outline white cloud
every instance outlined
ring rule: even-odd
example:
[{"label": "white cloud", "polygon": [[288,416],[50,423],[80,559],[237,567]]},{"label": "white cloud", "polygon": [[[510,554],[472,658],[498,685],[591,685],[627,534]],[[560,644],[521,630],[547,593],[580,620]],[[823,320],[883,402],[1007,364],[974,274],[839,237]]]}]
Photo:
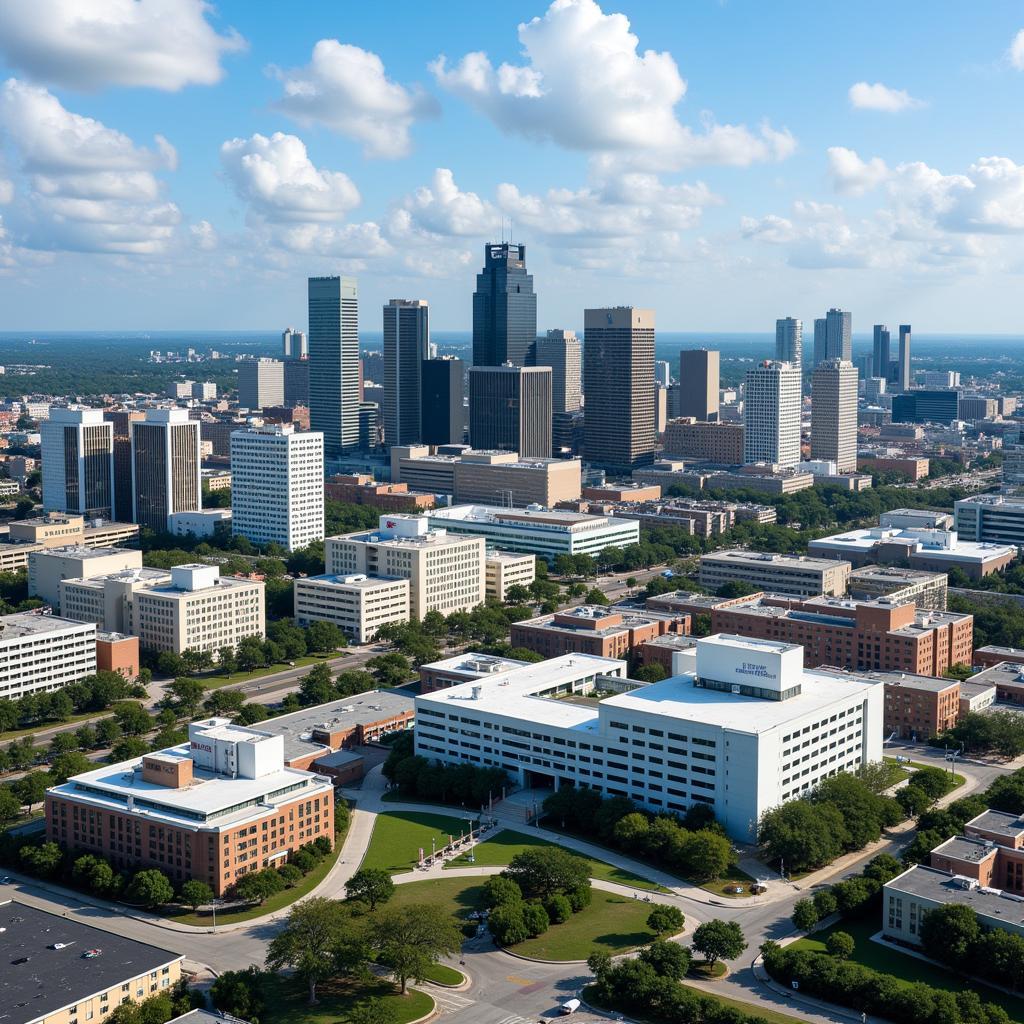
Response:
[{"label": "white cloud", "polygon": [[201,251],[211,251],[217,248],[219,239],[216,231],[208,220],[203,219],[189,226],[193,246]]},{"label": "white cloud", "polygon": [[388,78],[382,61],[377,54],[334,39],[322,39],[315,44],[310,63],[307,67],[275,72],[282,82],[284,95],[274,106],[306,127],[316,124],[363,143],[365,156],[395,158],[407,155],[411,147],[409,132],[414,120],[437,115],[439,109],[435,100],[416,87],[408,88]]},{"label": "white cloud", "polygon": [[401,201],[396,212],[398,220],[394,222],[397,229],[417,231],[423,234],[433,236],[485,238],[493,235],[500,223],[500,214],[494,205],[473,192],[463,192],[455,182],[453,172],[446,168],[436,168],[430,185],[420,187]]},{"label": "white cloud", "polygon": [[851,86],[848,91],[850,105],[856,109],[895,113],[924,106],[922,101],[911,96],[907,91],[890,88],[881,83],[870,84],[862,81]]},{"label": "white cloud", "polygon": [[430,65],[439,84],[479,109],[504,131],[539,140],[549,140],[567,148],[606,155],[643,167],[671,169],[707,162],[743,166],[756,162],[783,159],[793,152],[796,142],[787,130],[777,131],[765,122],[755,132],[742,125],[720,125],[708,114],[702,115],[702,130],[696,131],[678,121],[674,109],[686,92],[686,84],[670,52],[638,51],[638,42],[624,14],[605,14],[594,0],[554,0],[546,14],[518,27],[526,64],[493,66],[484,52],[469,52],[451,67],[443,55]]},{"label": "white cloud", "polygon": [[862,160],[855,151],[844,147],[830,147],[827,151],[829,170],[836,192],[857,196],[862,195],[884,182],[890,173],[884,161],[877,157],[867,161]]},{"label": "white cloud", "polygon": [[0,49],[9,64],[36,80],[74,89],[93,90],[109,86],[143,86],[174,92],[190,84],[212,85],[222,79],[221,55],[244,48],[244,40],[232,30],[221,36],[206,19],[212,7],[204,0],[5,0],[0,6]]},{"label": "white cloud", "polygon": [[154,149],[139,148],[129,137],[93,119],[68,111],[48,90],[11,79],[0,88],[0,125],[17,149],[31,187],[21,227],[26,245],[41,249],[61,249],[147,255],[158,253],[166,247],[181,217],[176,206],[162,198],[163,186],[153,172],[176,167],[176,150],[158,135]]},{"label": "white cloud", "polygon": [[14,183],[8,179],[0,178],[0,205],[6,205],[13,201],[14,195]]},{"label": "white cloud", "polygon": [[1007,57],[1012,67],[1018,70],[1024,70],[1024,29],[1018,31],[1013,40],[1007,53]]}]

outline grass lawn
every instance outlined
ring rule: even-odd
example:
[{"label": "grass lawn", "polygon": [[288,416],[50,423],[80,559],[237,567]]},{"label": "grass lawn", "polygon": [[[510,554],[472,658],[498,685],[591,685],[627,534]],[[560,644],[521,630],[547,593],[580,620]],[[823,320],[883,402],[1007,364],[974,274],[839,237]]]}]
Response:
[{"label": "grass lawn", "polygon": [[[36,734],[43,730],[56,729],[63,731],[62,727],[70,727],[81,724],[87,721],[96,721],[106,717],[110,717],[112,708],[99,711],[84,712],[73,715],[63,721],[47,721],[28,728],[13,730],[5,732],[0,732],[0,741],[6,741],[19,739],[27,735]],[[48,745],[48,741],[41,741],[39,746]]]},{"label": "grass lawn", "polygon": [[420,848],[429,857],[432,838],[438,850],[447,845],[449,835],[457,836],[468,831],[466,820],[427,812],[385,812],[377,816],[369,846],[361,863],[360,868],[382,868],[394,874],[412,870],[417,863]]},{"label": "grass lawn", "polygon": [[324,982],[317,986],[318,1003],[314,1006],[308,1006],[306,986],[296,980],[275,975],[270,977],[265,990],[266,1010],[261,1019],[264,1024],[345,1024],[353,1007],[367,1000],[379,999],[392,1011],[394,1024],[406,1024],[427,1015],[433,1008],[433,999],[424,992],[412,989],[403,998],[391,981],[376,979],[368,983],[348,983],[338,980]]},{"label": "grass lawn", "polygon": [[464,920],[472,910],[480,909],[483,905],[482,898],[484,884],[487,880],[486,876],[479,877],[451,877],[404,884],[395,887],[395,893],[385,906],[402,908],[411,904],[432,904],[440,906],[453,916]]},{"label": "grass lawn", "polygon": [[983,1000],[993,1002],[1004,1007],[1014,1020],[1024,1020],[1024,999],[1016,999],[975,982],[964,982],[950,971],[901,952],[900,947],[889,943],[882,944],[871,941],[870,937],[881,929],[878,915],[870,914],[863,918],[846,920],[796,941],[792,948],[824,953],[828,937],[836,931],[845,931],[853,937],[856,946],[851,961],[908,982],[922,982],[933,987],[957,992],[968,986],[977,990]]},{"label": "grass lawn", "polygon": [[[701,990],[699,995],[720,1005],[737,1011],[748,1017],[755,1017],[766,1024],[801,1024],[806,1021],[805,1017],[797,1017],[776,1011],[766,1006],[734,1000]],[[584,990],[583,999],[592,1006],[598,1007],[602,1005],[596,997],[594,986],[589,986]],[[643,1022],[644,1018],[634,1018]],[[606,1009],[615,1009],[610,1006]]]},{"label": "grass lawn", "polygon": [[514,952],[531,957],[548,960],[584,960],[596,950],[618,954],[653,941],[657,936],[645,925],[652,908],[644,903],[603,891],[593,890],[591,904],[562,924],[552,925],[542,936],[524,941],[514,947]]},{"label": "grass lawn", "polygon": [[217,689],[235,683],[243,682],[286,671],[292,667],[304,667],[313,665],[337,656],[336,654],[329,655],[315,654],[295,659],[294,666],[284,663],[280,663],[249,671],[240,671],[232,673],[222,673],[202,674],[190,677],[201,683],[209,689]]},{"label": "grass lawn", "polygon": [[459,971],[444,964],[437,963],[429,966],[425,979],[443,985],[456,986],[460,984],[465,980],[465,976]]},{"label": "grass lawn", "polygon": [[[476,865],[503,867],[517,854],[532,848],[557,845],[540,837],[511,830],[504,830],[474,846],[473,851]],[[667,891],[664,887],[608,863],[579,854],[590,866],[590,873],[592,877],[650,891]],[[464,854],[449,863],[446,867],[470,865],[468,854]]]},{"label": "grass lawn", "polygon": [[689,973],[695,978],[705,980],[710,980],[723,977],[727,972],[727,965],[720,961],[716,961],[714,965],[709,965],[707,961],[703,960],[693,960],[691,964]]}]

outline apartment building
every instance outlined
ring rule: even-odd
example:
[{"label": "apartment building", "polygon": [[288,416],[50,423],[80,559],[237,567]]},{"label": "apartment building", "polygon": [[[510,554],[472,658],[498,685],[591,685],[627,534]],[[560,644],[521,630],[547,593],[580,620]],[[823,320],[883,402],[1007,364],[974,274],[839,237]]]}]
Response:
[{"label": "apartment building", "polygon": [[81,544],[33,551],[28,557],[28,595],[39,597],[56,611],[60,612],[60,585],[63,580],[85,578],[130,569],[142,568],[143,555],[140,550],[121,548],[88,548]]},{"label": "apartment building", "polygon": [[66,617],[77,621],[94,622],[99,629],[117,632],[131,632],[134,624],[133,611],[134,594],[149,587],[170,585],[172,577],[169,570],[137,567],[85,578],[61,580],[59,586],[59,601]]},{"label": "apartment building", "polygon": [[487,554],[485,564],[485,593],[487,597],[503,602],[507,600],[507,595],[510,588],[516,586],[527,587],[536,580],[536,559],[534,555],[499,551],[492,551]]},{"label": "apartment building", "polygon": [[0,617],[0,699],[16,700],[30,693],[51,692],[79,681],[97,670],[95,624],[49,615],[23,612]]},{"label": "apartment building", "polygon": [[879,671],[864,674],[883,685],[885,692],[884,715],[884,731],[887,738],[894,735],[914,742],[923,742],[953,727],[962,713],[961,684],[958,680],[903,672]]},{"label": "apartment building", "polygon": [[158,868],[177,886],[192,878],[206,882],[221,897],[244,874],[283,864],[292,851],[321,837],[334,845],[334,789],[327,778],[285,765],[283,736],[236,725],[221,717],[189,724],[189,742],[119,763],[90,770],[46,791],[46,837],[74,855],[93,853],[105,857],[118,869]]},{"label": "apartment building", "polygon": [[800,597],[845,594],[851,565],[847,562],[828,559],[755,552],[737,549],[731,549],[702,556],[700,560],[699,581],[702,586],[715,589],[731,581],[740,581],[766,591]]},{"label": "apartment building", "polygon": [[379,483],[366,473],[349,475],[337,474],[328,478],[323,486],[326,499],[374,507],[386,512],[415,512],[434,507],[436,500],[432,494],[411,492],[407,483]]},{"label": "apartment building", "polygon": [[598,606],[581,605],[567,610],[514,623],[511,627],[511,646],[530,650],[550,658],[575,652],[606,658],[626,659],[637,645],[671,631],[681,630],[682,626],[667,618],[626,612],[618,609]]},{"label": "apartment building", "polygon": [[373,640],[381,626],[394,622],[408,622],[410,614],[410,581],[406,578],[369,577],[365,574],[356,573],[345,575],[323,575],[295,579],[293,586],[294,616],[297,624],[304,627],[315,621],[330,622],[339,627],[348,639],[358,644],[364,644]]}]

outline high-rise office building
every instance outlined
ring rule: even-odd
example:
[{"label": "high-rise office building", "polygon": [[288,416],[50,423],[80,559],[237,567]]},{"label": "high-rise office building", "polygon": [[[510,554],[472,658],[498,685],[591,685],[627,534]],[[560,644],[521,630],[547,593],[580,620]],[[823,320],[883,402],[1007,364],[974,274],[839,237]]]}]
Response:
[{"label": "high-rise office building", "polygon": [[422,365],[429,355],[429,307],[424,299],[391,299],[383,309],[384,405],[383,410],[384,437],[386,446],[415,443],[421,439],[421,379]]},{"label": "high-rise office building", "polygon": [[103,410],[96,409],[51,407],[49,418],[40,424],[43,504],[46,510],[109,518],[113,518],[114,496],[113,425],[105,420]]},{"label": "high-rise office building", "polygon": [[500,366],[507,362],[520,366],[527,364],[536,339],[536,297],[533,287],[533,276],[527,272],[525,262],[525,245],[501,242],[486,245],[484,269],[477,276],[473,300],[473,366]]},{"label": "high-rise office building", "polygon": [[308,358],[301,359],[289,359],[284,361],[284,405],[288,407],[309,406],[309,398],[310,364]]},{"label": "high-rise office building", "polygon": [[475,366],[469,370],[470,422],[470,441],[475,449],[517,451],[523,457],[550,457],[552,452],[552,370],[548,367],[523,367],[506,365],[497,367]]},{"label": "high-rise office building", "polygon": [[132,481],[132,464],[130,423],[144,420],[144,412],[136,410],[106,410],[103,417],[113,426],[114,496],[113,518],[118,522],[129,523],[133,520],[134,511]]},{"label": "high-rise office building", "polygon": [[813,374],[812,391],[811,454],[815,460],[835,461],[837,473],[851,473],[857,469],[857,425],[858,377],[856,369],[851,363],[839,359],[825,361],[816,367]]},{"label": "high-rise office building", "polygon": [[303,360],[308,358],[308,347],[306,334],[289,327],[282,334],[282,350],[283,358],[287,360]]},{"label": "high-rise office building", "polygon": [[255,544],[276,543],[291,551],[324,539],[324,478],[323,435],[318,432],[296,432],[292,424],[258,426],[234,431],[231,437],[232,508],[232,534],[245,536]]},{"label": "high-rise office building", "polygon": [[852,313],[834,308],[829,308],[824,319],[815,319],[814,342],[814,366],[826,360],[837,359],[852,362]]},{"label": "high-rise office building", "polygon": [[653,310],[630,307],[585,309],[584,370],[585,413],[583,450],[585,462],[612,472],[625,473],[654,461],[655,437],[654,357],[655,347],[655,315]]},{"label": "high-rise office building", "polygon": [[717,421],[719,409],[720,365],[720,352],[712,350],[700,349],[687,350],[680,350],[680,367],[678,413],[679,417],[692,417],[702,421]]},{"label": "high-rise office building", "polygon": [[552,414],[574,413],[581,408],[581,383],[582,363],[581,346],[574,331],[561,329],[548,330],[546,335],[537,339],[535,352],[534,365],[551,367],[552,373]]},{"label": "high-rise office building", "polygon": [[827,348],[827,322],[825,318],[818,318],[814,319],[812,364],[811,369],[827,358],[826,354]]},{"label": "high-rise office building", "polygon": [[237,364],[238,388],[238,403],[241,408],[257,412],[265,407],[283,405],[285,401],[285,364],[279,360],[263,357],[239,360]]},{"label": "high-rise office building", "polygon": [[310,384],[310,428],[324,434],[324,458],[330,459],[358,447],[360,442],[360,354],[358,332],[358,292],[356,279],[349,277],[313,277],[308,282]]},{"label": "high-rise office building", "polygon": [[888,379],[891,356],[890,351],[890,330],[885,324],[876,324],[873,328],[872,359],[872,377]]},{"label": "high-rise office building", "polygon": [[134,522],[160,533],[168,531],[168,517],[174,512],[195,511],[201,509],[200,438],[200,421],[189,419],[188,409],[148,409],[144,421],[131,423],[132,471],[134,506]]},{"label": "high-rise office building", "polygon": [[792,468],[800,461],[801,371],[791,364],[774,361],[766,361],[747,371],[744,395],[744,460],[745,464],[766,463]]},{"label": "high-rise office building", "polygon": [[465,430],[465,416],[463,402],[465,370],[463,361],[452,357],[423,360],[421,371],[421,435],[419,439],[425,445],[441,445],[462,443]]},{"label": "high-rise office building", "polygon": [[802,322],[799,318],[785,317],[776,320],[775,357],[777,361],[790,363],[796,365],[802,365]]},{"label": "high-rise office building", "polygon": [[897,381],[899,392],[909,391],[913,382],[911,367],[911,325],[902,323],[899,328],[898,367]]},{"label": "high-rise office building", "polygon": [[669,361],[660,360],[656,360],[655,365],[655,377],[656,385],[663,388],[668,388],[671,383],[671,367]]}]

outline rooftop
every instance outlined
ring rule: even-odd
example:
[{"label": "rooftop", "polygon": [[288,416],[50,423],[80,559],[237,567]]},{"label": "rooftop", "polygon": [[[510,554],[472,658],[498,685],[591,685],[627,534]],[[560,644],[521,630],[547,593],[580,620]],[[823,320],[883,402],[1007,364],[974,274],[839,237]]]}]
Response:
[{"label": "rooftop", "polygon": [[965,828],[972,827],[1001,835],[1007,838],[1017,838],[1024,834],[1024,816],[1009,813],[990,808],[965,823]]},{"label": "rooftop", "polygon": [[851,588],[857,581],[902,581],[908,584],[916,582],[923,582],[946,579],[945,573],[893,566],[875,565],[867,565],[855,569],[850,574],[849,581]]},{"label": "rooftop", "polygon": [[965,888],[961,876],[923,865],[915,865],[887,884],[885,889],[917,896],[942,904],[960,904],[972,907],[979,916],[990,920],[997,919],[1009,928],[1024,929],[1024,898],[988,887]]},{"label": "rooftop", "polygon": [[971,677],[970,682],[983,685],[1011,686],[1024,687],[1024,665],[1019,662],[1012,662],[1006,661],[985,669]]},{"label": "rooftop", "polygon": [[421,669],[450,673],[465,673],[475,677],[488,676],[530,664],[530,662],[474,652],[466,652],[452,657],[423,665]]},{"label": "rooftop", "polygon": [[[5,1024],[23,1024],[44,1018],[78,1001],[120,985],[129,980],[183,959],[182,955],[16,901],[0,903],[0,960],[8,965],[0,973],[0,1013]],[[92,958],[82,957],[85,950],[102,949],[102,955]],[[64,948],[57,950],[51,947],[63,943]],[[13,964],[25,957],[27,962]]]},{"label": "rooftop", "polygon": [[851,551],[863,554],[869,553],[879,545],[904,545],[910,554],[924,554],[931,558],[982,563],[1007,554],[1014,554],[1016,550],[1013,546],[986,542],[960,541],[956,531],[881,526],[850,531],[817,539],[810,541],[811,550]]},{"label": "rooftop", "polygon": [[[725,604],[731,604],[734,599],[728,599],[715,595],[679,590],[654,596],[646,599],[646,605],[655,607],[658,602],[683,604],[706,608],[710,610]],[[742,599],[744,603],[754,600],[759,594],[752,594]]]},{"label": "rooftop", "polygon": [[306,584],[311,583],[329,587],[362,589],[369,590],[392,587],[395,583],[404,583],[408,588],[408,581],[404,578],[385,576],[370,576],[358,573],[336,575],[325,574],[303,578],[302,582]]},{"label": "rooftop", "polygon": [[[587,636],[609,637],[663,620],[663,616],[650,616],[628,611],[619,607],[592,606],[583,604],[570,609],[517,622],[513,626],[540,628],[553,632],[573,635],[585,632]],[[604,619],[612,620],[602,625]]]},{"label": "rooftop", "polygon": [[496,506],[474,505],[461,505],[448,508],[435,509],[425,513],[431,522],[439,525],[454,521],[521,529],[535,527],[541,529],[574,532],[620,523],[635,526],[633,521],[616,519],[612,517],[534,507],[511,509]]},{"label": "rooftop", "polygon": [[146,583],[154,585],[161,583],[170,583],[171,577],[169,570],[142,567],[129,569],[78,579],[73,579],[65,582],[73,582],[76,586],[92,588],[102,590],[106,581],[111,581],[123,583]]},{"label": "rooftop", "polygon": [[32,612],[22,612],[0,617],[0,641],[35,635],[41,635],[65,629],[85,629],[94,624],[51,615],[43,615]]},{"label": "rooftop", "polygon": [[954,859],[977,864],[994,853],[996,847],[991,843],[983,840],[962,836],[954,836],[933,849],[932,853],[946,856]]},{"label": "rooftop", "polygon": [[[866,670],[855,673],[858,677],[892,686],[896,686],[910,690],[938,693],[958,685],[957,679],[944,678],[893,671]],[[822,675],[827,675],[833,678],[847,678],[849,674],[837,669],[823,669],[819,670]]]},{"label": "rooftop", "polygon": [[131,549],[120,547],[90,547],[77,544],[73,544],[48,549],[35,553],[41,556],[52,557],[67,557],[85,559],[97,559],[112,556],[122,556]]},{"label": "rooftop", "polygon": [[741,564],[764,566],[776,565],[795,566],[827,572],[834,571],[840,563],[833,559],[829,559],[732,549],[714,552],[701,556],[701,563],[710,562],[730,562]]}]

